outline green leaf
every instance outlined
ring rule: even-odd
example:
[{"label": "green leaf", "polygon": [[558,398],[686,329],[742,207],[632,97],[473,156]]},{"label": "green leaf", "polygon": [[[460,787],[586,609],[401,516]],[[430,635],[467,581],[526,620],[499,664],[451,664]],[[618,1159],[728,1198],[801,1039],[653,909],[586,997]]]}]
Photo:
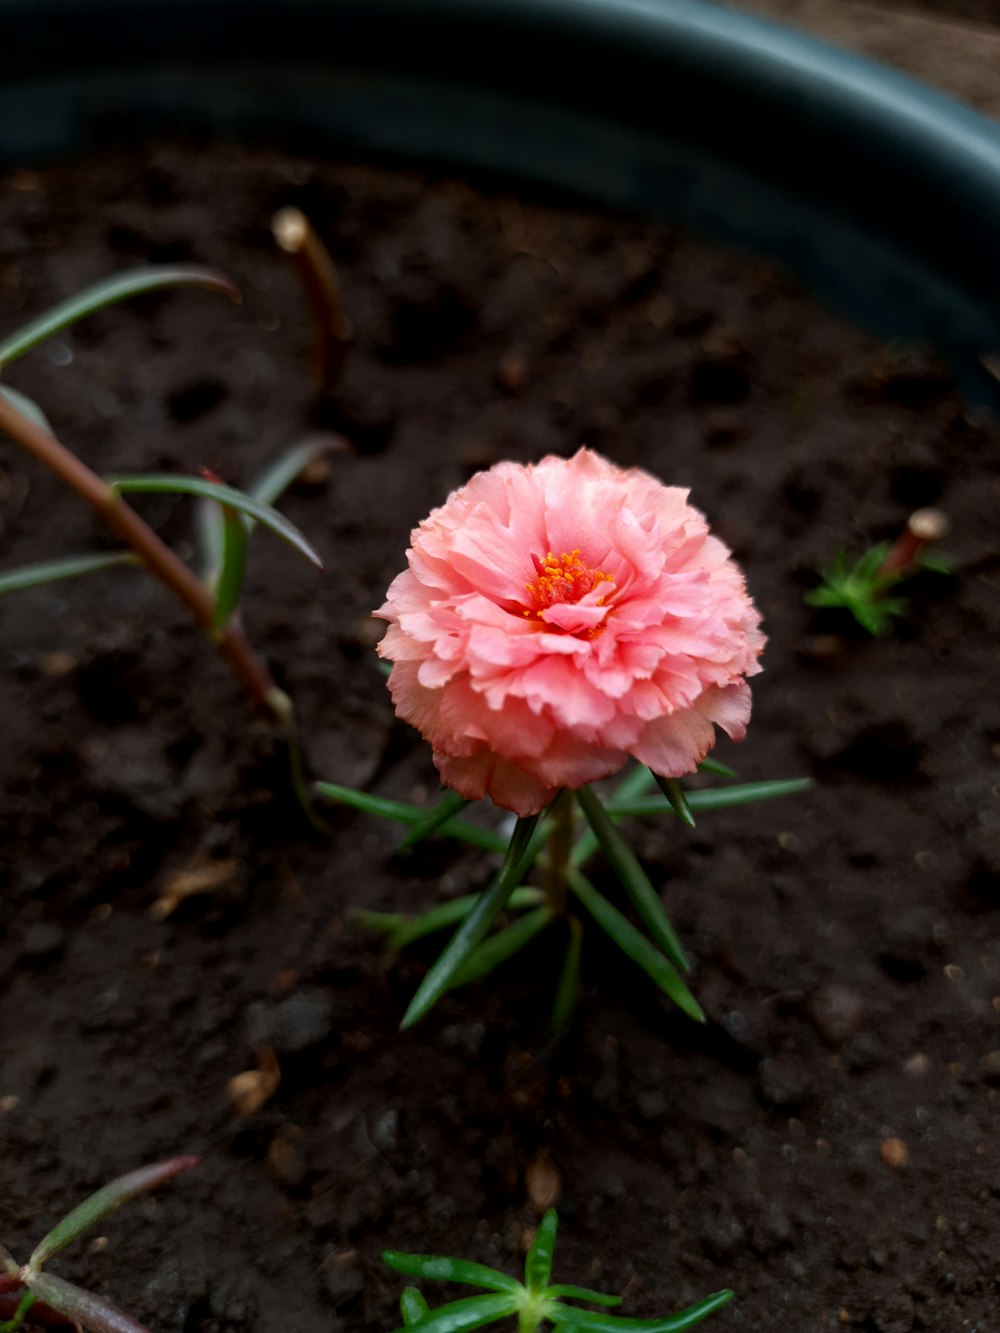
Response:
[{"label": "green leaf", "polygon": [[[618,803],[636,799],[650,790],[654,783],[654,779],[647,767],[637,764],[616,787],[609,803]],[[572,865],[583,865],[598,848],[598,841],[591,829],[587,828],[576,841],[572,855]]]},{"label": "green leaf", "polygon": [[318,568],[323,568],[321,559],[299,529],[275,509],[261,504],[248,495],[229,486],[195,477],[153,474],[110,478],[108,483],[116,493],[147,493],[192,495],[227,505],[251,517],[290,544]]},{"label": "green leaf", "polygon": [[607,1294],[572,1285],[557,1285],[548,1287],[545,1293],[546,1297],[554,1299],[562,1298],[580,1300],[609,1307],[614,1307],[620,1305],[622,1300],[621,1296]]},{"label": "green leaf", "polygon": [[274,505],[307,467],[318,458],[328,453],[347,449],[346,442],[339,436],[328,432],[309,436],[280,454],[248,489],[251,496],[261,504]]},{"label": "green leaf", "polygon": [[706,757],[699,763],[698,767],[699,771],[727,778],[734,779],[738,776],[737,772],[730,767],[711,757]]},{"label": "green leaf", "polygon": [[0,1267],[6,1272],[9,1277],[16,1278],[19,1276],[21,1267],[5,1247],[0,1244]]},{"label": "green leaf", "polygon": [[486,976],[524,947],[553,920],[551,908],[544,904],[488,938],[477,947],[452,982],[452,989],[475,982]]},{"label": "green leaf", "polygon": [[248,535],[246,526],[240,513],[229,505],[222,505],[222,541],[221,564],[215,584],[215,604],[212,620],[212,631],[217,634],[224,630],[237,608],[242,591],[247,563]]},{"label": "green leaf", "polygon": [[[438,905],[417,916],[400,916],[398,924],[393,930],[386,944],[391,950],[400,951],[417,940],[437,931],[458,925],[473,908],[481,895],[477,893],[459,897]],[[534,906],[543,900],[544,895],[540,889],[523,886],[514,890],[507,902],[506,911],[517,911]]]},{"label": "green leaf", "polygon": [[[688,793],[687,798],[692,809],[698,812],[713,811],[800,793],[811,789],[815,785],[809,777],[784,780],[771,780],[710,789]],[[670,807],[658,796],[642,798],[611,806],[608,812],[619,817],[669,813]]]},{"label": "green leaf", "polygon": [[412,1333],[462,1333],[513,1314],[517,1307],[515,1297],[509,1293],[493,1293],[464,1298],[445,1305],[429,1313],[414,1323],[407,1326]]},{"label": "green leaf", "polygon": [[521,1290],[521,1284],[513,1277],[493,1268],[474,1262],[461,1260],[453,1257],[387,1251],[382,1254],[383,1263],[402,1275],[478,1286],[494,1292],[515,1293]]},{"label": "green leaf", "polygon": [[576,793],[582,809],[612,869],[620,881],[655,942],[681,971],[690,971],[690,966],[679,940],[650,881],[616,826],[613,820],[590,787],[583,787]]},{"label": "green leaf", "polygon": [[29,1260],[29,1267],[39,1268],[50,1258],[101,1220],[110,1212],[144,1192],[159,1186],[176,1175],[197,1165],[200,1159],[193,1156],[179,1156],[135,1170],[116,1179],[98,1190],[60,1221],[36,1247]]},{"label": "green leaf", "polygon": [[577,869],[571,869],[568,876],[570,887],[590,914],[627,956],[640,966],[674,1003],[697,1022],[705,1022],[704,1014],[671,962],[658,951]]},{"label": "green leaf", "polygon": [[241,299],[239,291],[229,279],[218,273],[195,266],[153,266],[135,269],[90,286],[44,313],[0,343],[0,367],[16,360],[55,334],[92,314],[133,296],[175,287],[199,287],[223,293],[238,303]]},{"label": "green leaf", "polygon": [[693,829],[696,825],[687,797],[678,779],[674,778],[667,778],[654,773],[654,778],[675,813],[684,825]]},{"label": "green leaf", "polygon": [[449,791],[422,819],[413,825],[399,844],[398,850],[404,850],[417,844],[445,824],[467,806],[470,802],[457,792]]},{"label": "green leaf", "polygon": [[33,1294],[52,1308],[90,1333],[148,1333],[144,1326],[109,1302],[58,1277],[44,1273],[36,1273],[29,1278],[28,1283]]},{"label": "green leaf", "polygon": [[128,565],[136,566],[141,563],[133,552],[95,553],[66,557],[25,566],[0,574],[0,597],[16,592],[60,581],[74,578],[113,567]]},{"label": "green leaf", "polygon": [[[311,462],[327,453],[348,448],[341,436],[330,433],[312,434],[282,453],[272,463],[247,489],[247,494],[260,504],[275,506],[288,488]],[[221,567],[224,539],[221,507],[206,501],[199,503],[197,517],[198,545],[202,555],[201,563],[207,575],[207,581],[214,582]],[[245,515],[242,520],[248,533],[252,532],[255,522],[253,518]]]},{"label": "green leaf", "polygon": [[0,397],[4,397],[13,408],[18,411],[35,425],[50,435],[54,434],[53,428],[39,405],[26,395],[7,386],[0,386]]},{"label": "green leaf", "polygon": [[490,887],[486,890],[423,980],[400,1025],[406,1029],[424,1017],[451,985],[454,979],[499,914],[524,873],[539,817],[535,815],[517,821],[500,871]]},{"label": "green leaf", "polygon": [[400,1305],[401,1313],[405,1327],[415,1323],[430,1313],[428,1304],[417,1288],[410,1286],[403,1289],[400,1299]]},{"label": "green leaf", "polygon": [[[317,793],[337,803],[383,818],[412,825],[416,824],[426,816],[426,810],[422,807],[360,791],[334,783],[316,782]],[[453,819],[441,830],[452,838],[487,851],[503,853],[507,847],[507,840],[500,835],[462,820]]]},{"label": "green leaf", "polygon": [[389,936],[412,919],[405,914],[399,913],[383,912],[353,907],[348,910],[349,919],[355,924],[369,931]]},{"label": "green leaf", "polygon": [[25,1291],[18,1303],[12,1318],[0,1325],[0,1333],[13,1333],[22,1326],[28,1313],[38,1299],[31,1291]]},{"label": "green leaf", "polygon": [[569,938],[550,1017],[550,1032],[555,1036],[559,1036],[568,1028],[575,1008],[579,981],[582,946],[582,927],[578,918],[571,915],[568,919]]},{"label": "green leaf", "polygon": [[557,1214],[553,1207],[546,1211],[539,1224],[532,1244],[525,1259],[525,1284],[530,1293],[536,1296],[541,1295],[551,1277],[558,1222]]},{"label": "green leaf", "polygon": [[580,1329],[582,1333],[679,1333],[693,1326],[729,1302],[735,1294],[730,1290],[722,1290],[672,1316],[662,1319],[645,1320],[628,1318],[556,1305],[547,1308],[546,1317],[554,1323],[563,1326],[565,1333]]}]

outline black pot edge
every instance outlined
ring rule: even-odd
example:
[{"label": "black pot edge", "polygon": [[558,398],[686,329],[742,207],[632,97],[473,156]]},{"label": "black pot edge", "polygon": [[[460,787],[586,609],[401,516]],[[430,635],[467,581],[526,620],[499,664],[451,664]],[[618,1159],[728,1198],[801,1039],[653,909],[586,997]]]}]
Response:
[{"label": "black pot edge", "polygon": [[[1000,130],[985,118],[893,72],[763,21],[691,0],[248,0],[161,0],[162,20],[153,31],[142,0],[0,0],[0,68],[16,75],[0,82],[0,167],[185,129],[259,142],[285,139],[315,149],[398,156],[493,172],[677,222],[776,259],[837,309],[883,337],[928,341],[949,357],[968,400],[1000,409],[1000,387],[980,359],[1000,348]],[[44,47],[49,73],[37,68]]]}]

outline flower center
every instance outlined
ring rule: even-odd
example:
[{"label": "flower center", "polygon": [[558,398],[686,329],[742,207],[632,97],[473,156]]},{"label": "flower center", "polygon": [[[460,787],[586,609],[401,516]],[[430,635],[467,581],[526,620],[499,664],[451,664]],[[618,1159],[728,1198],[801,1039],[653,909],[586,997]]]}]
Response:
[{"label": "flower center", "polygon": [[[522,613],[527,617],[537,617],[545,610],[557,604],[575,604],[588,595],[599,584],[613,582],[604,571],[590,568],[580,559],[580,550],[576,549],[559,555],[549,552],[543,560],[533,557],[538,577],[525,585],[532,605]],[[604,602],[604,597],[598,597],[594,604],[601,607]]]}]

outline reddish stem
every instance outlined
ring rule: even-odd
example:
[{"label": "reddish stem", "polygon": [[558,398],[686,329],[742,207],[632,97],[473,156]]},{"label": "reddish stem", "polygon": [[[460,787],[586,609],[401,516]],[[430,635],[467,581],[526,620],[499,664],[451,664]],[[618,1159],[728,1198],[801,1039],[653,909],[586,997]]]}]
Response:
[{"label": "reddish stem", "polygon": [[879,568],[879,577],[883,579],[901,577],[916,564],[923,550],[928,544],[943,539],[950,529],[949,519],[942,511],[930,507],[915,511],[910,515],[905,529],[896,539]]},{"label": "reddish stem", "polygon": [[339,276],[330,254],[306,216],[296,207],[286,207],[277,212],[272,221],[273,234],[280,248],[291,256],[310,305],[319,336],[318,359],[318,383],[321,392],[331,393],[342,377],[353,328],[344,308]]},{"label": "reddish stem", "polygon": [[[111,530],[134,550],[150,571],[178,597],[205,632],[211,632],[214,603],[213,594],[118,494],[52,435],[35,424],[0,394],[0,428],[72,489],[97,512]],[[273,719],[285,724],[288,716],[280,704],[283,696],[237,626],[231,625],[214,641],[236,676],[261,709]]]}]

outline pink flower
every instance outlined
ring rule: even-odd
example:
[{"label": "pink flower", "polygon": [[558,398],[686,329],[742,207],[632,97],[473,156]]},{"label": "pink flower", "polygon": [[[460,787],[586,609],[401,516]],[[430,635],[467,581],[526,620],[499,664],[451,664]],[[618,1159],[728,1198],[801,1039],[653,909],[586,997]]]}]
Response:
[{"label": "pink flower", "polygon": [[536,465],[499,464],[455,492],[412,533],[407,568],[393,582],[378,616],[390,622],[378,653],[394,663],[389,682],[397,714],[428,739],[442,780],[470,800],[486,796],[522,816],[540,811],[562,786],[574,789],[617,771],[630,755],[667,778],[693,772],[715,741],[714,724],[741,741],[750,715],[750,692],[745,677],[756,673],[764,640],[742,573],[681,488],[665,486],[643,470],[622,470],[585,448],[569,460],[549,456]]}]

